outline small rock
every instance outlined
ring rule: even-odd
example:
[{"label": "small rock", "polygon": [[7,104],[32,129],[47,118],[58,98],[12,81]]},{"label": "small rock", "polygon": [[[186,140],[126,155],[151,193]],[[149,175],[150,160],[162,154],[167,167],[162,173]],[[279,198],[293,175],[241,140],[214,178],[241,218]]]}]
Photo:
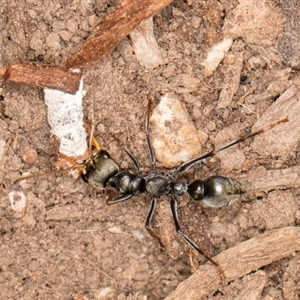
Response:
[{"label": "small rock", "polygon": [[24,214],[26,207],[26,197],[24,193],[20,191],[11,191],[8,195],[12,210],[16,212],[19,216],[22,216]]},{"label": "small rock", "polygon": [[174,94],[167,94],[162,97],[160,102],[157,107],[153,111],[153,113],[150,119],[151,125],[151,137],[157,160],[161,162],[165,167],[170,168],[174,167],[195,157],[201,152],[201,142],[197,130],[191,120],[184,105],[179,100]]},{"label": "small rock", "polygon": [[33,164],[37,161],[38,157],[38,155],[35,149],[28,147],[27,147],[23,150],[22,157],[23,161],[28,164]]},{"label": "small rock", "polygon": [[123,232],[121,228],[117,226],[110,226],[112,227],[108,227],[107,230],[112,233],[118,234],[122,234]]},{"label": "small rock", "polygon": [[97,300],[104,299],[112,299],[113,296],[114,298],[115,293],[112,287],[107,286],[107,287],[104,288],[97,292],[95,296]]}]

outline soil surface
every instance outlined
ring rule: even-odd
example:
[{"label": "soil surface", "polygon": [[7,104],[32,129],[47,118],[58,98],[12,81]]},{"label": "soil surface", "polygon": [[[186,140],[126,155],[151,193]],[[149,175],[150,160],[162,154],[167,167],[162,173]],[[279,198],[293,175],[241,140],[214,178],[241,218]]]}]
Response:
[{"label": "soil surface", "polygon": [[[134,196],[130,200],[111,206],[106,205],[107,192],[98,192],[79,178],[74,178],[66,173],[28,180],[20,183],[27,202],[25,213],[21,215],[13,210],[8,195],[14,188],[13,181],[23,175],[55,170],[56,144],[50,137],[50,127],[47,122],[47,113],[42,90],[2,81],[0,92],[0,283],[0,299],[136,299],[151,300],[164,299],[183,281],[193,273],[198,263],[205,263],[205,259],[196,255],[176,235],[169,212],[168,197],[160,197],[153,227],[161,238],[163,249],[144,227],[151,196]],[[200,135],[205,136],[203,153],[223,146],[250,132],[253,126],[288,88],[300,85],[298,47],[282,47],[282,45],[300,45],[297,27],[300,9],[288,7],[289,1],[261,1],[257,12],[245,5],[248,1],[176,0],[154,18],[154,30],[157,41],[163,52],[165,63],[152,70],[142,68],[136,58],[129,38],[123,39],[113,52],[84,70],[84,113],[86,121],[96,124],[95,136],[122,168],[133,169],[132,163],[113,136],[121,140],[139,160],[144,173],[151,167],[145,137],[145,119],[149,94],[155,106],[163,94],[171,91],[184,103],[190,116]],[[299,155],[299,134],[292,141],[281,143],[282,139],[297,131],[300,125],[292,122],[274,140],[268,139],[271,130],[265,130],[263,142],[248,140],[205,161],[181,176],[180,180],[187,181],[217,174],[239,179],[249,191],[240,202],[219,209],[208,207],[185,196],[179,198],[180,219],[183,229],[212,256],[266,231],[287,226],[298,226],[300,219],[299,184],[293,180],[269,184],[273,170],[289,179],[288,172],[298,167]],[[1,46],[0,66],[5,67],[17,62],[35,62],[57,64],[78,51],[92,32],[98,21],[117,5],[117,0],[73,1],[43,1],[39,0],[13,1],[0,0],[0,42]],[[286,257],[229,284],[227,292],[218,292],[205,299],[243,299],[243,291],[253,289],[253,299],[300,299],[300,252],[291,257]],[[227,34],[233,37],[233,45],[211,77],[206,77],[201,63],[212,46],[222,40]],[[272,22],[247,28],[243,23],[254,11],[258,21],[265,9],[266,15],[273,17]],[[278,146],[275,154],[268,151],[272,143]],[[273,123],[284,117],[274,113]],[[158,161],[157,166],[161,172],[168,172]],[[196,80],[197,84],[182,80],[182,77]]]}]

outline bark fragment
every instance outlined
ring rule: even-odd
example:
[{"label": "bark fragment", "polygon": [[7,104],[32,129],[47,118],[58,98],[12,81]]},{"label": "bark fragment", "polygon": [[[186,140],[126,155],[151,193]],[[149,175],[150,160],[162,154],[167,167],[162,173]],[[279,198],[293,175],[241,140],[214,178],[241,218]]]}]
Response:
[{"label": "bark fragment", "polygon": [[0,70],[0,77],[3,77],[5,80],[16,83],[21,83],[29,85],[35,87],[39,87],[43,88],[46,87],[63,91],[67,93],[74,94],[78,91],[81,76],[81,72],[74,72],[64,67],[41,64],[23,63],[18,63],[6,68]]},{"label": "bark fragment", "polygon": [[[281,229],[277,229],[252,238],[233,247],[224,251],[213,258],[221,267],[226,278],[226,283],[234,280],[275,261],[291,255],[296,251],[300,251],[300,228],[294,227],[286,227]],[[221,282],[220,275],[216,267],[209,263],[201,266],[196,272],[186,280],[179,285],[175,291],[165,298],[165,300],[177,300],[182,299],[197,300],[202,299],[207,295],[221,288]]]}]

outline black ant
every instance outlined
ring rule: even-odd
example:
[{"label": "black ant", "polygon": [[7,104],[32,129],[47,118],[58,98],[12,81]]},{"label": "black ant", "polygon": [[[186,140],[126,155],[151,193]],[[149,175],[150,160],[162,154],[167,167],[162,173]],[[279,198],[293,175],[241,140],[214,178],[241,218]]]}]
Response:
[{"label": "black ant", "polygon": [[[157,197],[161,195],[166,195],[170,197],[170,208],[176,231],[185,241],[189,245],[213,264],[219,267],[217,263],[200,249],[181,229],[179,222],[177,197],[188,193],[195,201],[202,201],[207,205],[213,207],[220,207],[229,205],[241,199],[242,195],[246,193],[245,187],[238,181],[231,178],[220,176],[214,176],[201,180],[196,180],[190,183],[175,181],[176,177],[185,172],[196,164],[207,158],[211,157],[224,150],[259,134],[266,130],[262,129],[239,139],[219,149],[211,151],[204,155],[199,156],[188,161],[182,164],[177,168],[163,175],[158,173],[155,165],[156,161],[155,155],[150,137],[149,126],[149,121],[151,102],[149,100],[146,118],[146,139],[151,161],[151,171],[146,174],[139,174],[140,168],[138,161],[135,157],[126,147],[122,147],[132,161],[137,171],[136,173],[129,170],[123,170],[119,166],[111,157],[108,152],[102,149],[93,136],[92,139],[97,151],[86,160],[83,165],[79,165],[71,159],[64,155],[60,155],[73,164],[73,168],[78,168],[84,181],[99,190],[111,187],[117,191],[120,196],[116,198],[109,197],[106,204],[113,204],[128,200],[134,195],[147,194],[152,195],[152,199],[145,224],[146,228],[152,236],[158,238],[155,233],[151,230],[151,225],[157,204]],[[30,175],[17,179],[15,183],[24,179],[35,177],[35,175]],[[279,123],[286,122],[287,117],[270,126],[272,128]]]}]

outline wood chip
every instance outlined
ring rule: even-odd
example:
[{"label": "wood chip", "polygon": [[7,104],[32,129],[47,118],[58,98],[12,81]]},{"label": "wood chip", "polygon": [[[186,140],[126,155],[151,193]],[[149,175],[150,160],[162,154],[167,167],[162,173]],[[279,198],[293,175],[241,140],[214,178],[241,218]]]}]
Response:
[{"label": "wood chip", "polygon": [[[219,264],[223,271],[226,278],[226,282],[232,281],[262,267],[280,259],[293,255],[295,251],[300,251],[300,228],[294,227],[285,227],[285,228],[273,230],[253,238],[241,243],[236,246],[226,250],[213,258]],[[211,294],[221,288],[221,280],[220,275],[216,267],[209,263],[201,266],[196,272],[186,280],[179,285],[176,290],[169,295],[165,300],[177,300],[182,299],[197,300],[202,299],[207,295]]]},{"label": "wood chip", "polygon": [[295,150],[299,141],[300,131],[299,121],[300,101],[300,91],[297,85],[293,85],[280,96],[263,114],[252,128],[253,132],[260,129],[266,129],[275,122],[288,117],[288,122],[280,124],[262,134],[255,137],[254,141],[251,145],[253,151],[257,153],[261,156],[266,155],[270,155],[274,157],[288,158]]},{"label": "wood chip", "polygon": [[92,36],[77,54],[65,60],[62,64],[65,67],[57,66],[42,65],[27,63],[22,63],[13,65],[7,68],[0,69],[0,76],[6,80],[11,82],[27,84],[36,87],[46,87],[52,89],[60,90],[66,93],[75,94],[78,89],[81,76],[80,72],[73,72],[67,69],[81,68],[98,59],[103,55],[107,54],[113,50],[119,42],[133,30],[139,26],[142,21],[156,14],[174,0],[151,1],[147,0],[138,0],[134,1],[128,0],[123,0],[120,4],[98,23]]},{"label": "wood chip", "polygon": [[237,56],[235,61],[233,64],[229,65],[226,71],[224,80],[223,81],[222,88],[218,101],[217,109],[223,109],[229,106],[240,84],[240,79],[243,66],[243,55],[242,53]]},{"label": "wood chip", "polygon": [[244,183],[247,183],[247,191],[259,191],[268,192],[274,190],[292,188],[300,188],[300,166],[294,166],[289,168],[284,169],[266,170],[262,167],[255,168],[246,174],[240,175],[237,179]]},{"label": "wood chip", "polygon": [[19,64],[15,64],[9,67],[0,70],[0,77],[3,77],[5,80],[16,83],[21,83],[36,87],[42,88],[47,87],[53,89],[60,90],[66,93],[75,94],[78,90],[81,77],[81,72],[74,72],[65,68],[66,67],[53,66],[42,64],[21,63]]}]

